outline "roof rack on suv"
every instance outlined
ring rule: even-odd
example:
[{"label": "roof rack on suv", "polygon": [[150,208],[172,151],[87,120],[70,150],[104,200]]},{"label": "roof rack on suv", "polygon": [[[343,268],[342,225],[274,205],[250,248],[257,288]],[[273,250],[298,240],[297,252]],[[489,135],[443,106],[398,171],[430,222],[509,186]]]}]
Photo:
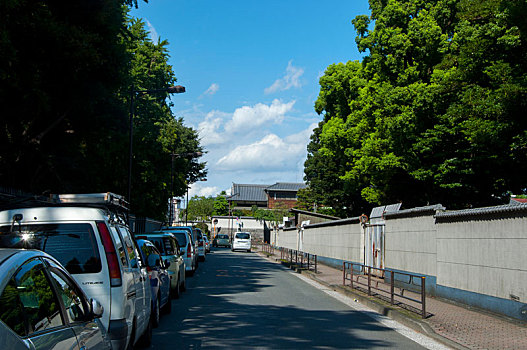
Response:
[{"label": "roof rack on suv", "polygon": [[50,195],[51,201],[55,204],[77,205],[109,208],[127,212],[129,209],[128,203],[123,196],[110,192],[105,193],[74,194],[54,194]]}]

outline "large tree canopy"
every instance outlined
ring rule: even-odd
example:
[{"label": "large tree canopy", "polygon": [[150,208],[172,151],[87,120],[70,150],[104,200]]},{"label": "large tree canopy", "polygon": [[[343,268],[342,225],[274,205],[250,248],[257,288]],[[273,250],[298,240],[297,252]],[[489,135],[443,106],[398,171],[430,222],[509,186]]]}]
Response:
[{"label": "large tree canopy", "polygon": [[[129,6],[137,6],[137,0],[65,1],[40,1],[22,0],[0,2],[0,100],[2,104],[2,116],[0,120],[0,185],[19,189],[34,193],[103,192],[110,191],[127,195],[128,181],[129,118],[132,90],[163,89],[177,81],[172,68],[168,63],[167,41],[151,42],[143,22],[128,17]],[[193,159],[178,158],[173,163],[171,154],[202,151],[196,131],[185,126],[182,119],[173,117],[166,93],[138,94],[134,95],[134,152],[132,180],[132,209],[135,214],[162,219],[167,208],[167,198],[172,193],[177,196],[185,193],[188,184],[206,176],[205,164]]]},{"label": "large tree canopy", "polygon": [[523,0],[482,0],[477,2],[469,0],[370,0],[371,16],[358,16],[352,21],[358,34],[356,41],[358,49],[365,54],[362,62],[350,62],[331,65],[320,79],[320,93],[315,105],[316,111],[324,117],[311,137],[305,169],[305,177],[310,186],[315,200],[335,208],[337,215],[359,214],[368,206],[402,201],[407,207],[440,202],[452,209],[503,203],[511,192],[518,193],[525,191],[527,184],[524,174],[527,169],[527,119],[524,114],[527,107],[527,25],[521,14],[527,10],[527,2]]}]

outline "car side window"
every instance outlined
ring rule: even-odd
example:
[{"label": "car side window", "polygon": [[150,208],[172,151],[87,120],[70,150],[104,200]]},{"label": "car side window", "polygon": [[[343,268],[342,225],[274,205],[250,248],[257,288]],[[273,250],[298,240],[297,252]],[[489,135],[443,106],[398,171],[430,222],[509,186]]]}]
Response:
[{"label": "car side window", "polygon": [[146,244],[142,244],[144,245],[141,245],[141,249],[143,256],[146,260],[146,266],[151,267],[149,259],[149,257],[152,252],[152,250],[150,246]]},{"label": "car side window", "polygon": [[44,264],[38,259],[34,259],[27,262],[18,270],[9,283],[10,288],[6,288],[2,293],[2,307],[4,307],[4,300],[12,305],[14,314],[18,313],[21,307],[23,314],[19,315],[15,318],[8,318],[9,326],[16,332],[22,335],[21,320],[23,320],[27,326],[23,333],[29,334],[35,332],[64,325],[58,301],[56,299],[52,288],[44,270]]},{"label": "car side window", "polygon": [[[175,250],[173,240],[167,237],[163,239],[165,251],[167,255],[174,255],[179,254],[175,252]],[[178,251],[179,253],[179,249],[177,249]]]},{"label": "car side window", "polygon": [[67,321],[71,323],[85,320],[88,314],[85,303],[83,303],[83,298],[71,281],[70,281],[57,270],[50,271],[51,278],[56,284],[59,296],[65,308]]},{"label": "car side window", "polygon": [[128,262],[126,256],[125,245],[124,240],[121,233],[117,227],[115,227],[116,232],[119,239],[118,242],[116,239],[116,246],[118,253],[118,255],[121,261],[123,267],[129,267]]},{"label": "car side window", "polygon": [[20,299],[15,280],[12,278],[8,283],[0,296],[0,319],[16,333],[20,336],[26,336],[26,329],[24,319],[24,310]]},{"label": "car side window", "polygon": [[126,248],[126,252],[132,268],[136,268],[138,267],[138,263],[136,251],[129,232],[126,228],[122,227],[119,227],[120,234],[124,242]]}]

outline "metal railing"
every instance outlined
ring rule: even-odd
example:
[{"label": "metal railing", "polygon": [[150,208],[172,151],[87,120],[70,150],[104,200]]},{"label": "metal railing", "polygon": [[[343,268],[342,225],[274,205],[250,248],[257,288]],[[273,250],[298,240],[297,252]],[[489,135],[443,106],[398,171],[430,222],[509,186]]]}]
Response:
[{"label": "metal railing", "polygon": [[[361,289],[367,292],[369,296],[373,296],[389,298],[391,305],[404,303],[412,309],[416,306],[420,307],[421,318],[427,318],[426,308],[425,277],[417,275],[395,271],[387,269],[376,268],[362,264],[347,262],[343,262],[343,285],[346,286],[346,281],[349,281],[349,287],[357,289]],[[389,276],[389,283],[383,281]],[[401,277],[407,280],[402,282]],[[396,282],[396,276],[399,278]],[[414,298],[413,294],[417,295]]]},{"label": "metal railing", "polygon": [[261,245],[261,249],[262,251],[267,253],[271,255],[275,255],[274,254],[275,247],[270,244],[262,242]]},{"label": "metal railing", "polygon": [[312,254],[296,250],[281,247],[277,249],[279,249],[281,253],[281,260],[287,261],[291,267],[295,267],[297,268],[310,270],[313,268],[314,273],[317,273],[317,268],[318,264],[317,259],[317,255]]}]

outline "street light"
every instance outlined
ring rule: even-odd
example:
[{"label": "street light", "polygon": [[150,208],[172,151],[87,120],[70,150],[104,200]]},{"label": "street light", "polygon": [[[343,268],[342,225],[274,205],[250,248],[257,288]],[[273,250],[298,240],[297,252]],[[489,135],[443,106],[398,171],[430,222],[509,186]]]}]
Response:
[{"label": "street light", "polygon": [[[169,225],[171,225],[173,218],[173,212],[174,210],[173,205],[174,189],[173,191],[174,181],[174,158],[187,158],[189,159],[201,157],[204,154],[201,152],[190,152],[188,153],[171,153],[171,185],[170,189],[171,193],[170,202]],[[188,183],[187,185],[187,204],[186,213],[189,211],[188,210]],[[188,218],[187,217],[187,213],[186,215],[185,213],[185,218]],[[185,219],[185,225],[187,220],[187,219]]]},{"label": "street light", "polygon": [[139,90],[135,90],[133,87],[130,92],[130,100],[129,127],[129,158],[128,181],[128,197],[129,207],[131,207],[131,203],[132,173],[133,151],[133,123],[134,111],[135,107],[134,102],[136,95],[141,95],[152,94],[161,92],[174,93],[184,93],[186,90],[184,86],[179,85],[175,86],[171,86],[166,88],[159,89]]}]

